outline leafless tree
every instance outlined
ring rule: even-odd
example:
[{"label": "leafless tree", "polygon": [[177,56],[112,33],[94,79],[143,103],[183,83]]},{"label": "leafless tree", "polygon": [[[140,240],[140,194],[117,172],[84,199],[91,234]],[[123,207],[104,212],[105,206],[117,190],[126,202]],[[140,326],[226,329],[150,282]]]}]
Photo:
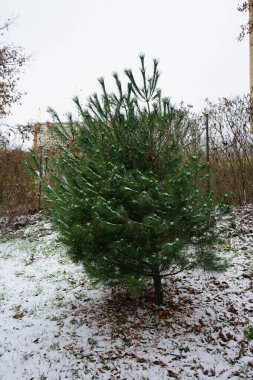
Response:
[{"label": "leafless tree", "polygon": [[[12,105],[19,102],[23,94],[19,91],[17,87],[17,83],[20,78],[20,75],[26,62],[29,60],[29,56],[25,55],[23,50],[21,47],[10,44],[6,44],[4,41],[4,37],[13,23],[15,19],[9,19],[0,26],[0,121],[10,113]],[[8,134],[3,133],[3,128],[1,128],[0,133],[0,148],[8,145]]]},{"label": "leafless tree", "polygon": [[[253,19],[252,21],[250,17],[249,20],[246,24],[241,25],[241,31],[238,37],[238,40],[241,41],[245,38],[246,35],[251,33],[253,29]],[[249,12],[251,6],[252,8],[253,6],[253,0],[247,0],[238,5],[237,9],[238,9],[239,12]]]}]

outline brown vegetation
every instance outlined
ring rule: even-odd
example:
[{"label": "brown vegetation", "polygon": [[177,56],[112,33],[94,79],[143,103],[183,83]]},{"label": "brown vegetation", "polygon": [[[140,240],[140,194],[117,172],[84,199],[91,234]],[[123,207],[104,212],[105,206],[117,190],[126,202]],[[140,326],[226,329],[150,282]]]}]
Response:
[{"label": "brown vegetation", "polygon": [[238,97],[238,96],[230,99],[222,98],[216,103],[207,102],[207,106],[205,111],[209,114],[210,146],[210,167],[212,175],[212,181],[211,186],[218,196],[225,192],[229,192],[233,204],[240,205],[244,203],[253,203],[253,135],[250,131],[251,102],[249,96]]},{"label": "brown vegetation", "polygon": [[245,203],[253,203],[253,157],[241,157],[238,159],[237,155],[232,152],[230,154],[214,153],[210,156],[210,165],[212,174],[211,183],[211,187],[219,198],[224,192],[228,192],[232,203],[236,205],[241,205]]},{"label": "brown vegetation", "polygon": [[6,150],[0,151],[0,212],[5,213],[8,211],[13,210],[21,212],[26,212],[29,210],[36,208],[36,193],[34,181],[26,172],[24,167],[24,163],[28,158],[29,153],[23,151],[19,149],[11,151]]}]

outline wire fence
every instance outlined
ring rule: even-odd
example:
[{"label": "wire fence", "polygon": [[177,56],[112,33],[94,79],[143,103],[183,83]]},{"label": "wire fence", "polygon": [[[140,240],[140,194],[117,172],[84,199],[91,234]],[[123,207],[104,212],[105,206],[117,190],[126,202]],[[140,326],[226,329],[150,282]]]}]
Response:
[{"label": "wire fence", "polygon": [[[236,205],[241,205],[245,203],[253,203],[253,135],[250,131],[249,120],[249,101],[247,97],[241,98],[237,97],[232,100],[223,99],[217,104],[207,103],[204,115],[191,115],[192,125],[191,131],[193,144],[191,145],[192,153],[202,151],[204,160],[207,164],[207,177],[206,192],[214,191],[218,199],[225,192],[229,192],[231,202]],[[30,154],[19,149],[10,151],[6,150],[0,151],[0,213],[13,212],[29,212],[43,208],[42,184],[45,174],[45,161],[50,155],[54,155],[55,151],[52,147],[52,136],[50,132],[51,124],[39,125],[35,131],[36,135],[34,153],[38,166],[36,180],[28,174],[24,167],[24,163],[30,160]]]}]

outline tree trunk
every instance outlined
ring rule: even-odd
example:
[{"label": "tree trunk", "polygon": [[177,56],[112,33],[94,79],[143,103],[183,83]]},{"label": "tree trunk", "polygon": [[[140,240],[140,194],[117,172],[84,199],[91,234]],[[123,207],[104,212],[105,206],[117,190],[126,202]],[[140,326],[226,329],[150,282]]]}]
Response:
[{"label": "tree trunk", "polygon": [[155,291],[155,302],[157,306],[163,306],[163,292],[162,287],[161,278],[160,274],[157,274],[153,276],[154,287]]},{"label": "tree trunk", "polygon": [[[249,45],[250,65],[250,91],[251,105],[252,107],[253,97],[253,1],[251,0],[249,0]],[[252,109],[251,112],[250,117],[251,133],[253,133],[253,124]]]}]

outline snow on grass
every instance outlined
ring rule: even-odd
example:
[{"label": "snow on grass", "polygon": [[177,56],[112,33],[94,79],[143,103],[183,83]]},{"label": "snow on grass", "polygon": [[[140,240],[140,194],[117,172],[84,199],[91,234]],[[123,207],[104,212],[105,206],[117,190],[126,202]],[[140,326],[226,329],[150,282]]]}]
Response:
[{"label": "snow on grass", "polygon": [[125,379],[161,380],[168,379],[253,379],[253,206],[248,206],[238,211],[228,239],[227,245],[223,247],[224,255],[230,262],[230,270],[218,275],[206,275],[201,272],[185,273],[176,276],[165,283],[165,308],[154,307],[152,289],[148,289],[143,298],[133,299],[121,290],[113,294],[106,288],[92,289],[81,267],[70,262],[65,253],[65,249],[57,240],[57,234],[51,231],[50,224],[42,220],[14,232],[2,230],[0,248],[0,379],[7,380],[19,380],[98,379],[104,380]]}]

